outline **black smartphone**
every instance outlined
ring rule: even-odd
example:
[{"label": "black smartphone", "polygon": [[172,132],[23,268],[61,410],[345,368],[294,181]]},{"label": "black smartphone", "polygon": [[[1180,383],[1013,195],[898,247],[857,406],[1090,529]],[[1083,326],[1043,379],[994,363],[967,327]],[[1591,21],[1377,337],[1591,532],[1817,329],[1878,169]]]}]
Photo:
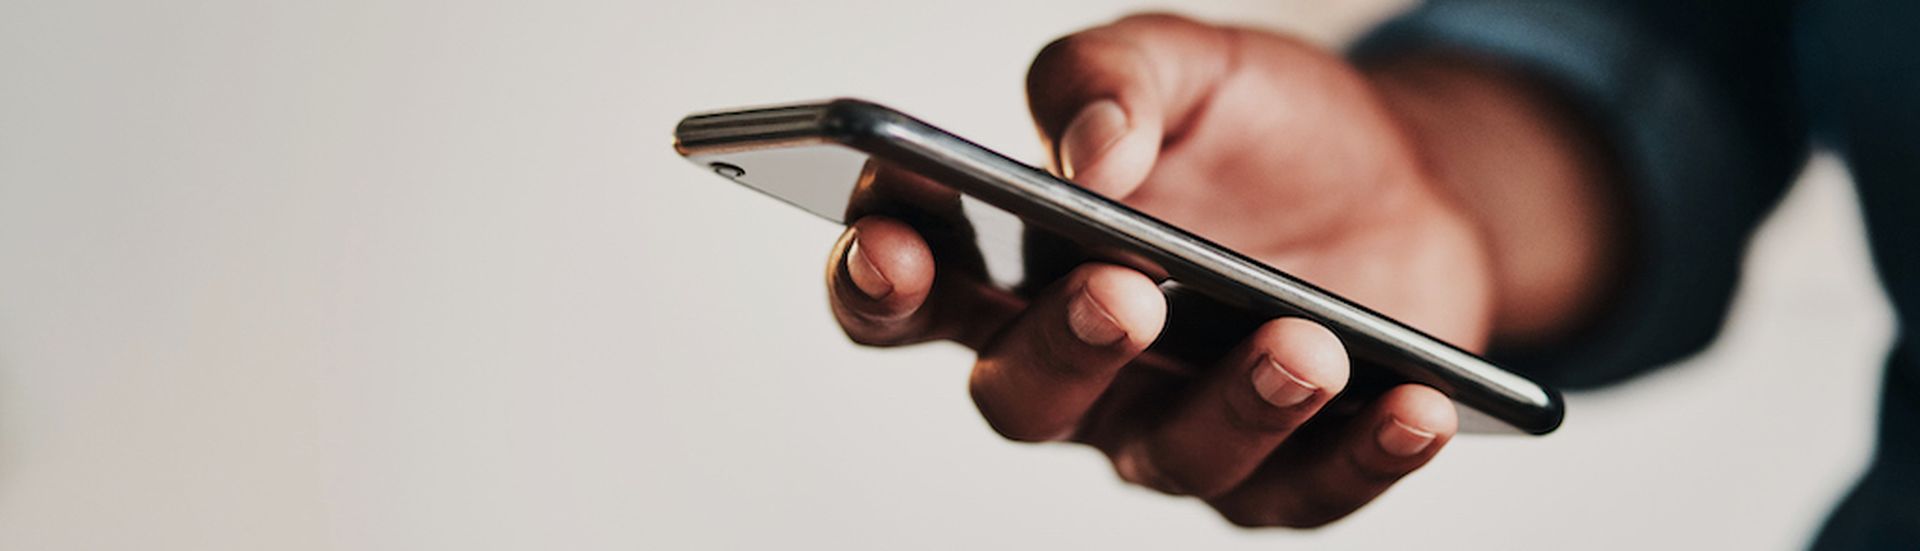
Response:
[{"label": "black smartphone", "polygon": [[[852,98],[826,101],[695,114],[684,118],[675,129],[675,151],[714,173],[835,222],[848,224],[849,208],[877,201],[871,182],[876,175],[899,170],[959,193],[967,218],[992,218],[996,209],[1017,218],[1024,247],[1001,245],[998,249],[1022,249],[1024,273],[1000,279],[1016,291],[1057,276],[1079,261],[1095,258],[1130,266],[1158,279],[1169,298],[1168,323],[1150,351],[1190,365],[1208,365],[1262,322],[1279,316],[1301,316],[1326,325],[1343,341],[1354,361],[1350,385],[1337,403],[1358,403],[1366,394],[1410,381],[1428,385],[1448,395],[1461,409],[1462,431],[1549,434],[1562,423],[1565,407],[1558,391],[1248,257],[889,108]],[[939,225],[939,214],[915,215],[912,200],[888,200],[888,211],[917,227]],[[951,205],[925,205],[925,210],[952,211]],[[984,250],[995,243],[977,243]]]}]

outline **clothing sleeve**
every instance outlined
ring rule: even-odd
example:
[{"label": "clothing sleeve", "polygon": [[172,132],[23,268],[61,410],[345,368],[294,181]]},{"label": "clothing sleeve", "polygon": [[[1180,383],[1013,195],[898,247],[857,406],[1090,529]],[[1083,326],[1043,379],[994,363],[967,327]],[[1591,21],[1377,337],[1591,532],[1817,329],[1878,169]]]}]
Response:
[{"label": "clothing sleeve", "polygon": [[1596,129],[1610,150],[1628,207],[1629,259],[1606,309],[1581,332],[1550,348],[1492,350],[1493,359],[1549,384],[1577,389],[1615,382],[1697,352],[1716,337],[1731,300],[1749,235],[1786,189],[1806,157],[1806,138],[1788,70],[1791,2],[1773,0],[1712,5],[1705,1],[1444,0],[1427,3],[1377,28],[1355,45],[1351,56],[1363,66],[1413,52],[1451,52],[1496,60],[1535,76],[1559,92]]}]

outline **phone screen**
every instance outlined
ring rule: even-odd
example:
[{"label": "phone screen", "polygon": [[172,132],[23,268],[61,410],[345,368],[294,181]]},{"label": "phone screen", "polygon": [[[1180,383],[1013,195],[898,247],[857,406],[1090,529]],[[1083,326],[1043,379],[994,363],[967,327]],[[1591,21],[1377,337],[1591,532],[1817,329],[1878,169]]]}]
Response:
[{"label": "phone screen", "polygon": [[[924,230],[945,231],[949,247],[969,247],[972,251],[937,250],[937,260],[972,262],[977,255],[983,279],[1010,291],[1035,282],[1026,281],[1028,268],[1023,249],[1036,244],[1016,215],[854,149],[830,142],[777,148],[744,150],[689,157],[719,175],[843,226],[865,214],[881,214],[903,218]],[[963,234],[972,243],[952,243],[955,234]]]}]

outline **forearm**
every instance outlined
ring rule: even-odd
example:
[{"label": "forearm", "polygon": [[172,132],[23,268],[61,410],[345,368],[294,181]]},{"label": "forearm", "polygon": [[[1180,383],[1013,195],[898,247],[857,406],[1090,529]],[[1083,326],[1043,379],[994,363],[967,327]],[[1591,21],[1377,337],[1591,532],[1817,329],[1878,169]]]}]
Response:
[{"label": "forearm", "polygon": [[1490,249],[1496,295],[1494,339],[1508,344],[1529,345],[1552,341],[1575,330],[1592,317],[1614,285],[1624,259],[1623,215],[1609,156],[1595,134],[1549,88],[1492,63],[1456,56],[1415,54],[1372,67],[1367,73],[1422,155],[1422,162],[1445,194],[1477,221]]}]

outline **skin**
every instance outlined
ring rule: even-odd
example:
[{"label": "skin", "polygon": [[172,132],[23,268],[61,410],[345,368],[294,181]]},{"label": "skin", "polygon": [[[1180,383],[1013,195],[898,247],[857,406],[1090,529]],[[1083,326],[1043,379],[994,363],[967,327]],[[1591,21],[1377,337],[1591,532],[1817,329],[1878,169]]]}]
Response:
[{"label": "skin", "polygon": [[[1342,294],[1463,347],[1479,351],[1493,341],[1545,344],[1578,327],[1604,295],[1618,259],[1616,200],[1607,186],[1606,160],[1588,131],[1550,91],[1509,70],[1437,51],[1362,69],[1296,39],[1256,30],[1215,26],[1166,15],[1143,15],[1067,36],[1038,53],[1028,79],[1030,106],[1041,137],[1054,149],[1056,169],[1068,179]],[[879,347],[949,339],[978,350],[970,388],[982,415],[995,430],[1015,441],[1074,441],[1104,451],[1123,480],[1205,501],[1238,526],[1314,527],[1343,518],[1428,461],[1451,441],[1457,426],[1455,407],[1438,391],[1414,383],[1393,388],[1349,414],[1321,412],[1349,381],[1349,358],[1329,330],[1301,318],[1269,320],[1209,369],[1163,370],[1141,355],[1165,325],[1167,303],[1151,277],[1121,266],[1088,262],[1025,297],[982,291],[977,255],[934,254],[971,246],[967,228],[939,215],[907,221],[882,206],[856,207],[828,263],[828,288],[835,317],[854,341]],[[958,203],[910,175],[876,174],[868,184],[954,213]]]}]

